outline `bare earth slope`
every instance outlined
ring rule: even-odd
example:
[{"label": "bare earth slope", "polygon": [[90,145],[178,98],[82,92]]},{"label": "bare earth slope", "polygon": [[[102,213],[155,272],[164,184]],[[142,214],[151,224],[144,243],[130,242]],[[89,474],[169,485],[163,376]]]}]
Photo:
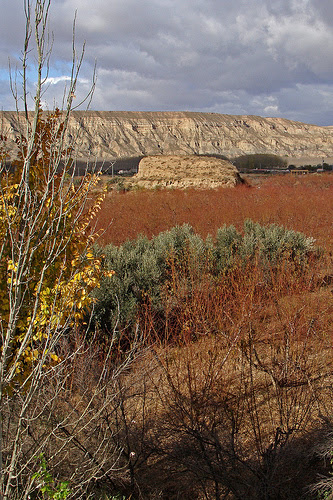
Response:
[{"label": "bare earth slope", "polygon": [[[322,127],[280,118],[264,118],[257,116],[242,116],[189,112],[120,112],[116,111],[104,112],[91,111],[85,112],[77,111],[72,113],[69,124],[69,132],[77,142],[79,157],[83,159],[109,160],[114,158],[144,155],[171,155],[220,154],[230,157],[250,153],[271,153],[299,158],[304,157],[325,158],[333,156],[333,127]],[[13,140],[20,127],[15,112],[1,112],[2,132],[4,132]]]},{"label": "bare earth slope", "polygon": [[202,188],[233,187],[242,181],[236,168],[231,162],[216,158],[196,156],[172,155],[157,155],[143,158],[140,162],[138,174],[131,179],[139,186],[147,188],[159,187],[176,188],[184,189],[189,187]]}]

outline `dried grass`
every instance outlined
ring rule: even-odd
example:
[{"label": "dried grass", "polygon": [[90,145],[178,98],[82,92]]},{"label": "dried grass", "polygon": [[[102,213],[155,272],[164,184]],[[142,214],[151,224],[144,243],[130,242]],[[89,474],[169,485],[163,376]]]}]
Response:
[{"label": "dried grass", "polygon": [[189,223],[197,233],[204,237],[208,234],[215,234],[217,229],[224,224],[234,224],[238,230],[242,228],[245,220],[249,218],[262,224],[276,223],[316,238],[318,244],[331,251],[333,250],[333,174],[312,174],[300,179],[288,175],[263,178],[261,185],[254,187],[239,186],[235,188],[224,188],[212,190],[174,190],[140,191],[124,193],[110,193],[105,200],[97,222],[97,228],[105,230],[101,242],[119,244],[128,239],[134,239],[140,232],[150,237],[174,226]]},{"label": "dried grass", "polygon": [[[333,175],[308,175],[301,179],[288,176],[267,178],[258,188],[243,187],[206,191],[146,191],[108,196],[97,226],[105,229],[104,242],[120,243],[141,233],[150,237],[177,224],[188,223],[203,237],[225,224],[232,224],[241,229],[246,218],[263,224],[276,223],[312,236],[324,250],[322,257],[312,262],[300,273],[287,260],[267,274],[253,263],[241,271],[237,268],[218,279],[212,279],[207,269],[199,277],[194,268],[174,267],[165,296],[167,314],[163,319],[153,314],[148,303],[140,318],[146,341],[152,346],[146,357],[138,361],[136,369],[123,378],[122,385],[131,388],[124,392],[123,409],[124,429],[132,429],[131,445],[140,458],[131,467],[133,492],[140,498],[193,498],[220,499],[224,498],[275,499],[307,498],[309,487],[324,468],[322,459],[314,459],[314,445],[325,421],[332,419],[333,358],[332,353],[333,313],[332,289],[333,277]],[[189,294],[184,287],[184,274],[191,284]]]}]

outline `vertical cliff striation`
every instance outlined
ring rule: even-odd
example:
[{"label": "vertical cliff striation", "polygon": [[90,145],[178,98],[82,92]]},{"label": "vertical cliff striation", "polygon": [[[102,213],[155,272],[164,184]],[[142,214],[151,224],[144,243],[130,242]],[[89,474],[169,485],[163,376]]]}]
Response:
[{"label": "vertical cliff striation", "polygon": [[[304,157],[333,157],[333,127],[321,127],[279,118],[265,118],[257,116],[241,116],[193,112],[122,112],[74,111],[71,116],[68,129],[70,136],[76,144],[79,158],[88,159],[108,160],[117,158],[144,155],[173,155],[220,154],[232,157],[243,154],[256,153],[271,153],[283,156]],[[1,112],[2,130],[12,141],[22,125],[14,112]]]}]

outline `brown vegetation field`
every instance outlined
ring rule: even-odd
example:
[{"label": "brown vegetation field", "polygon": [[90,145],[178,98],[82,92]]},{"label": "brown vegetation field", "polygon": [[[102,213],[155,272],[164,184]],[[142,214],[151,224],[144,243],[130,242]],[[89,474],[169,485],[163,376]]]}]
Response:
[{"label": "brown vegetation field", "polygon": [[[117,485],[124,497],[152,499],[249,499],[262,500],[331,498],[332,488],[330,459],[333,453],[333,369],[332,348],[333,326],[333,176],[324,174],[300,177],[282,176],[266,177],[256,185],[206,191],[140,191],[107,195],[96,228],[104,230],[101,242],[119,244],[142,233],[149,237],[187,221],[201,236],[214,235],[223,224],[234,225],[241,231],[245,218],[264,224],[275,223],[314,237],[322,252],[308,261],[301,269],[289,257],[271,269],[262,269],[255,260],[213,279],[208,269],[185,256],[183,261],[171,265],[170,280],[165,290],[165,314],[163,318],[151,308],[148,296],[137,316],[144,346],[132,369],[119,379],[118,403],[110,417],[116,428],[114,437],[120,450],[119,468],[122,472]],[[184,276],[190,285],[191,293],[184,292]]]},{"label": "brown vegetation field", "polygon": [[[241,229],[246,218],[265,224],[276,223],[315,237],[318,244],[329,250],[333,250],[333,174],[315,174],[307,176],[263,176],[259,184],[258,180],[248,179],[249,186],[239,186],[235,188],[208,190],[146,190],[123,193],[110,193],[105,201],[98,219],[97,228],[105,230],[100,242],[119,244],[128,239],[132,239],[141,233],[149,237],[169,228],[186,222],[193,226],[195,231],[204,237],[209,233],[214,235],[217,229],[224,224],[232,224]],[[256,185],[251,188],[251,183]]]}]

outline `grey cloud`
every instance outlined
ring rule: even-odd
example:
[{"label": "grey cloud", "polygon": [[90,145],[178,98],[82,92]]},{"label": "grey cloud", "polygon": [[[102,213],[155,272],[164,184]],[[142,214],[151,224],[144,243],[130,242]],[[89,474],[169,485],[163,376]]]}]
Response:
[{"label": "grey cloud", "polygon": [[[98,0],[52,0],[50,27],[55,36],[51,77],[63,77],[68,75],[71,53],[72,24],[74,13],[77,8],[76,39],[78,48],[86,40],[85,62],[82,69],[82,77],[88,80],[97,58],[98,80],[92,107],[98,109],[168,109],[209,110],[225,113],[236,113],[268,114],[321,123],[333,122],[326,106],[332,104],[333,74],[333,3],[329,0],[216,0]],[[18,13],[20,0],[14,0],[6,6],[5,15],[0,21],[4,41],[0,47],[0,67],[5,68],[8,54],[17,59],[22,36],[22,17]],[[61,81],[50,88],[51,96],[60,95]],[[9,29],[10,25],[18,26],[20,32],[17,36]],[[8,102],[8,96],[1,85],[2,102]],[[77,93],[83,93],[87,88],[82,84]]]},{"label": "grey cloud", "polygon": [[331,0],[311,0],[313,7],[318,13],[322,21],[326,24],[332,28],[333,24],[333,4]]}]

